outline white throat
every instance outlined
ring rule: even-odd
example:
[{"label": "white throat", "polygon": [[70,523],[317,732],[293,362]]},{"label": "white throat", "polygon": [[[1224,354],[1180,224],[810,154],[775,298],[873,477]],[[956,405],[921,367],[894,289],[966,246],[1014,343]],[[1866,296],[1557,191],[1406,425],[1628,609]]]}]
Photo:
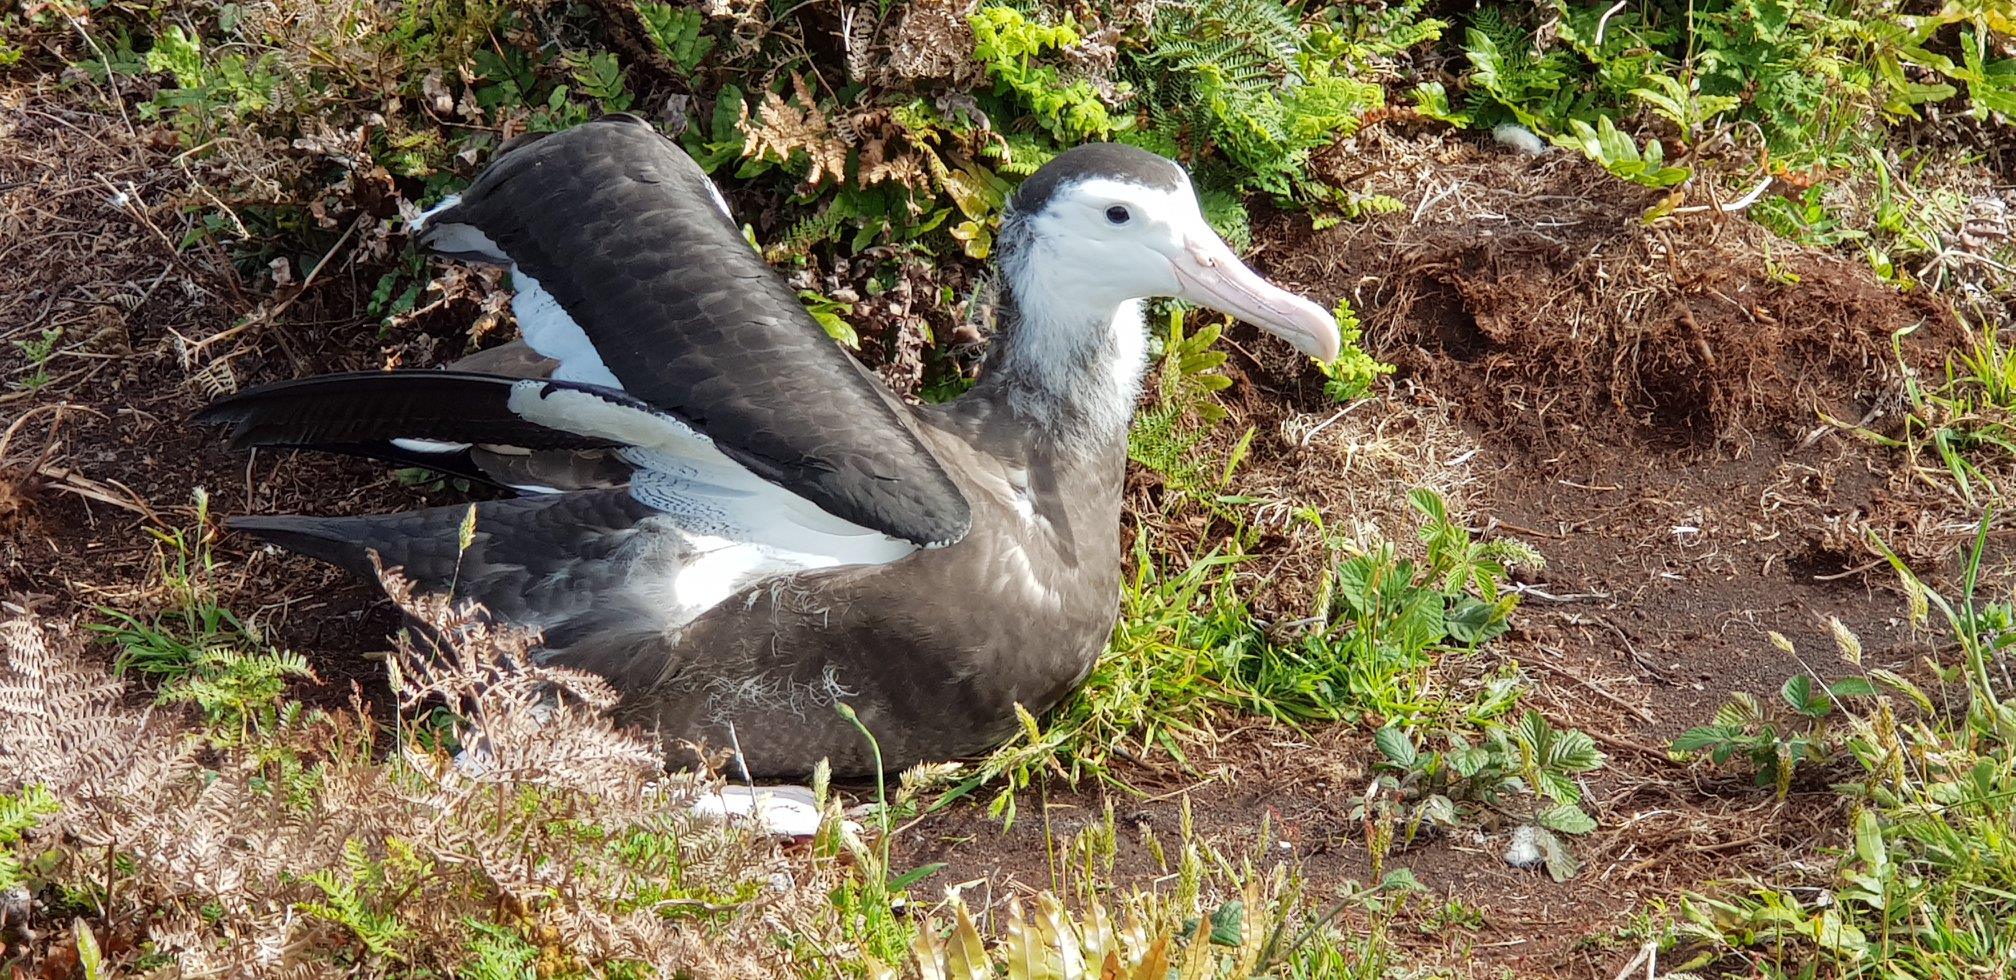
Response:
[{"label": "white throat", "polygon": [[[1059,291],[1039,288],[1013,291],[981,384],[1001,389],[1011,410],[1032,426],[1065,442],[1097,444],[1125,436],[1138,398],[1148,349],[1141,300],[1133,299],[1110,305],[1073,302]],[[1003,269],[1010,276],[1021,270]]]}]

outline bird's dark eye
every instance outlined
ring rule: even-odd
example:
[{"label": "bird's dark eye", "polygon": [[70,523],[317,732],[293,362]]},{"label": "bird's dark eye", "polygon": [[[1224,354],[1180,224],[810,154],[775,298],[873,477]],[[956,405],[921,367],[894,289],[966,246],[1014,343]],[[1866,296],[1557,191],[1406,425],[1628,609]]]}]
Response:
[{"label": "bird's dark eye", "polygon": [[1127,223],[1131,217],[1130,213],[1126,207],[1118,205],[1108,207],[1105,213],[1109,221],[1115,225],[1122,225]]}]

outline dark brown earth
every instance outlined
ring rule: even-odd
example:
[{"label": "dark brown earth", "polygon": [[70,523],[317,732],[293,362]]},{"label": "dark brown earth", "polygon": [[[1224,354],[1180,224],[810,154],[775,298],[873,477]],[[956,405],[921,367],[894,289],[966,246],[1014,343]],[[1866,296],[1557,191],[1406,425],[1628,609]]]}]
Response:
[{"label": "dark brown earth", "polygon": [[[1339,151],[1355,189],[1398,197],[1410,210],[1313,234],[1292,215],[1259,222],[1260,267],[1324,300],[1350,296],[1366,320],[1368,349],[1401,367],[1384,399],[1442,410],[1477,449],[1469,508],[1483,532],[1526,540],[1549,558],[1507,638],[1437,669],[1437,682],[1460,686],[1515,662],[1534,685],[1528,704],[1597,736],[1611,759],[1588,783],[1599,830],[1579,846],[1586,870],[1567,885],[1504,865],[1499,827],[1421,844],[1393,856],[1438,897],[1414,903],[1394,938],[1424,958],[1477,974],[1610,976],[1637,948],[1628,928],[1653,900],[1799,860],[1819,869],[1843,822],[1834,797],[1805,784],[1782,804],[1745,781],[1672,764],[1662,746],[1740,689],[1767,694],[1794,672],[1844,673],[1827,628],[1836,617],[1861,637],[1869,665],[1906,669],[1931,652],[1911,638],[1869,532],[1935,573],[1972,528],[1946,495],[1907,471],[1900,456],[1829,427],[1819,414],[1888,432],[1903,410],[1892,333],[1922,324],[1901,346],[1914,368],[1938,365],[1953,337],[1936,302],[1897,294],[1854,265],[1773,242],[1743,220],[1699,213],[1648,225],[1638,218],[1653,199],[1560,158],[1516,158],[1451,140],[1372,137]],[[156,150],[117,143],[112,124],[39,105],[4,107],[13,140],[0,139],[0,265],[17,277],[0,290],[0,339],[23,339],[53,325],[89,342],[56,358],[49,387],[0,393],[0,596],[10,606],[90,619],[94,605],[147,606],[159,581],[149,527],[192,526],[191,491],[206,487],[213,514],[381,511],[461,498],[399,485],[375,465],[300,455],[246,460],[186,422],[212,388],[327,371],[439,363],[465,352],[476,300],[453,300],[386,337],[364,308],[378,267],[354,248],[336,253],[316,280],[262,296],[218,255],[172,249],[194,219],[189,187]],[[990,877],[992,898],[1059,885],[1055,847],[1112,806],[1121,828],[1117,879],[1144,886],[1171,874],[1183,810],[1228,855],[1299,868],[1314,902],[1369,874],[1362,826],[1349,815],[1368,783],[1369,727],[1340,724],[1302,732],[1226,719],[1214,741],[1194,748],[1191,768],[1122,767],[1133,790],[1034,786],[1008,833],[974,804],[924,818],[900,840],[898,864],[948,863],[934,884]],[[383,689],[366,652],[382,648],[395,619],[377,593],[331,570],[223,538],[215,582],[224,602],[313,660],[328,702]],[[1246,480],[1320,493],[1327,475],[1286,444],[1277,425],[1290,410],[1319,411],[1321,386],[1271,345],[1235,331],[1230,406],[1259,432]],[[1420,930],[1446,896],[1483,912],[1482,927]],[[192,343],[250,321],[255,325],[192,353]],[[1798,659],[1773,647],[1767,629],[1792,639]],[[1147,835],[1169,846],[1169,865],[1155,859]],[[18,358],[0,361],[13,381],[27,374]]]}]

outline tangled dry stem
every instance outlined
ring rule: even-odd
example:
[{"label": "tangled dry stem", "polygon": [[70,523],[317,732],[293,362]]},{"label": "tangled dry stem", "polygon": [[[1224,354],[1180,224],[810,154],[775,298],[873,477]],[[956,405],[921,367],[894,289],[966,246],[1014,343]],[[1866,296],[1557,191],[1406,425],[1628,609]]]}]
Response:
[{"label": "tangled dry stem", "polygon": [[[66,629],[27,617],[0,624],[0,793],[43,785],[63,804],[29,844],[54,856],[48,877],[87,899],[94,920],[118,926],[105,940],[129,949],[143,941],[171,957],[184,975],[298,976],[377,972],[396,966],[453,970],[468,959],[469,922],[496,922],[535,942],[553,967],[632,960],[663,975],[761,976],[784,970],[778,923],[808,921],[823,889],[792,882],[826,873],[817,865],[787,864],[768,840],[692,817],[685,806],[696,784],[667,779],[648,735],[615,729],[602,715],[614,695],[599,678],[529,664],[529,639],[478,621],[474,610],[415,596],[395,581],[394,593],[435,641],[429,651],[403,645],[394,687],[405,704],[468,704],[464,739],[486,754],[486,766],[460,766],[405,734],[383,732],[364,711],[284,713],[278,726],[237,743],[210,738],[170,712],[132,706],[128,687],[95,664]],[[387,951],[365,954],[344,927],[308,911],[330,899],[311,879],[318,871],[351,882],[401,937]],[[44,906],[25,937],[53,943],[64,937]],[[355,857],[393,868],[377,892],[356,874]],[[624,844],[649,838],[666,852],[656,860],[625,854]],[[382,759],[373,746],[390,736],[398,748]]]}]

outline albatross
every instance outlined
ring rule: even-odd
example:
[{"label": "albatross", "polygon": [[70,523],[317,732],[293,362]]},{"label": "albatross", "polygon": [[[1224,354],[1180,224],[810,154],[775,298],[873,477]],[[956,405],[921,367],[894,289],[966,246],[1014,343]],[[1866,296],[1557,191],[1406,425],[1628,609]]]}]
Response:
[{"label": "albatross", "polygon": [[945,405],[907,404],[832,340],[744,238],[716,186],[676,145],[637,117],[614,116],[507,144],[467,188],[415,221],[419,241],[450,258],[507,265],[523,346],[438,369],[336,374],[254,387],[211,404],[198,420],[225,427],[233,448],[296,447],[361,455],[486,481],[517,495],[475,504],[474,540],[461,547],[466,504],[366,517],[252,516],[228,523],[278,547],[374,577],[374,556],[421,588],[480,603],[489,618],[539,632],[538,660],[601,674],[622,694],[616,720],[658,732],[673,767],[697,765],[696,746],[737,746],[745,774],[800,778],[824,758],[838,776],[873,773],[875,753],[836,705],[850,705],[891,769],[982,753],[1018,731],[1017,706],[1040,714],[1087,677],[1117,619],[1122,563],[1119,525],[1128,428],[1148,356],[1143,301],[1172,296],[1243,319],[1318,359],[1334,358],[1340,341],[1331,313],[1253,273],[1207,224],[1184,169],[1161,155],[1103,143],[1064,151],[1013,191],[995,242],[998,322],[975,385]]}]

